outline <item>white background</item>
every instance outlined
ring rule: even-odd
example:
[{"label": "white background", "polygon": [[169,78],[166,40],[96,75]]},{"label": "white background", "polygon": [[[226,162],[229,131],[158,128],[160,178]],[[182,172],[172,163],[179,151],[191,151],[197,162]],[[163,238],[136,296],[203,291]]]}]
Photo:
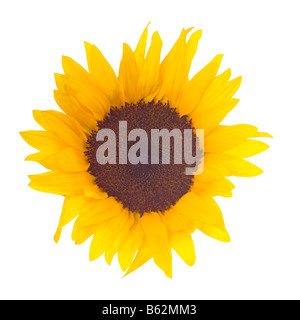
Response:
[{"label": "white background", "polygon": [[[0,275],[0,298],[5,299],[290,299],[299,299],[300,269],[299,246],[300,242],[299,191],[299,121],[300,60],[299,39],[299,1],[198,1],[129,1],[52,1],[2,1],[0,7],[1,48],[0,52],[1,110],[0,124],[1,136],[1,152]],[[233,199],[218,198],[232,242],[228,244],[221,243],[197,232],[193,235],[198,259],[193,267],[188,267],[174,254],[173,279],[167,279],[152,261],[124,279],[116,258],[108,267],[103,257],[90,263],[88,257],[90,239],[83,245],[75,246],[71,240],[72,223],[64,228],[61,240],[56,245],[52,239],[59,219],[63,197],[36,192],[29,188],[27,175],[44,171],[38,164],[23,161],[25,156],[35,151],[20,138],[19,131],[39,128],[32,118],[32,109],[57,109],[52,91],[55,87],[53,72],[62,73],[61,55],[70,56],[86,67],[84,44],[85,40],[97,45],[117,71],[121,57],[123,41],[135,48],[139,35],[150,20],[149,34],[158,29],[164,42],[163,57],[177,38],[182,27],[203,29],[203,34],[192,68],[192,75],[219,53],[224,54],[221,72],[230,67],[234,76],[243,75],[242,85],[235,97],[242,99],[237,107],[226,119],[225,124],[248,123],[258,126],[260,130],[270,132],[274,137],[269,150],[251,159],[264,169],[264,174],[255,178],[240,178],[232,179],[236,186]]]}]

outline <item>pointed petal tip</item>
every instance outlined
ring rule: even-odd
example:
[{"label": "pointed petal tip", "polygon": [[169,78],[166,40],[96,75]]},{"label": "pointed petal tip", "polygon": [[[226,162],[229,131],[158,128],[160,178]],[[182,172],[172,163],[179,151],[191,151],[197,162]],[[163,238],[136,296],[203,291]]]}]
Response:
[{"label": "pointed petal tip", "polygon": [[[28,184],[28,186],[34,190],[36,189],[34,188],[31,180]],[[28,177],[31,179],[29,175]]]},{"label": "pointed petal tip", "polygon": [[72,62],[73,59],[67,56],[64,55],[63,54],[61,59],[63,68],[64,68],[64,65],[69,62],[69,63]]},{"label": "pointed petal tip", "polygon": [[[195,37],[199,42],[200,38],[201,40],[202,34],[203,33],[201,29],[199,30],[194,31],[194,32],[191,36]],[[191,30],[195,28],[194,27],[192,28],[191,29]]]},{"label": "pointed petal tip", "polygon": [[231,68],[229,68],[223,73],[226,74],[227,74],[231,76]]},{"label": "pointed petal tip", "polygon": [[124,54],[124,53],[128,53],[132,51],[132,50],[128,44],[124,42],[123,45],[123,56]]},{"label": "pointed petal tip", "polygon": [[226,236],[224,236],[224,238],[219,241],[226,243],[230,243],[231,241],[230,235],[229,234],[227,230],[226,231]]},{"label": "pointed petal tip", "polygon": [[53,238],[56,244],[57,243],[58,243],[59,240],[61,236],[62,229],[59,227],[58,227],[55,234]]},{"label": "pointed petal tip", "polygon": [[85,47],[89,47],[88,48],[92,46],[92,44],[86,41],[84,41],[84,43]]},{"label": "pointed petal tip", "polygon": [[188,261],[185,261],[187,265],[191,267],[195,264],[196,260],[196,256],[195,259],[192,260],[187,262]]},{"label": "pointed petal tip", "polygon": [[213,62],[215,62],[219,64],[220,64],[224,56],[224,54],[218,54],[218,56],[217,54],[213,60]]},{"label": "pointed petal tip", "polygon": [[182,31],[186,33],[186,36],[189,32],[190,34],[190,31],[194,29],[196,27],[191,27],[185,30],[183,27]]},{"label": "pointed petal tip", "polygon": [[[129,268],[127,266],[127,268],[123,265],[120,264],[120,261],[119,264],[121,269],[123,273],[124,272]],[[124,274],[123,278],[125,276]]]},{"label": "pointed petal tip", "polygon": [[31,161],[31,155],[29,155],[25,157],[24,161]]},{"label": "pointed petal tip", "polygon": [[26,131],[23,131],[19,132],[20,136],[25,140],[26,135]]},{"label": "pointed petal tip", "polygon": [[122,277],[121,279],[122,279],[127,276],[135,270],[130,270],[130,266],[128,269]]},{"label": "pointed petal tip", "polygon": [[160,40],[161,42],[161,38],[158,31],[156,31],[153,33],[151,38],[154,39],[156,37],[158,37]]},{"label": "pointed petal tip", "polygon": [[36,118],[43,112],[40,110],[35,109],[31,111],[33,112],[32,113],[35,120],[37,121]]},{"label": "pointed petal tip", "polygon": [[265,172],[260,168],[259,167],[260,171],[257,175],[260,175]]},{"label": "pointed petal tip", "polygon": [[[90,253],[89,256],[89,261],[91,262],[97,259],[96,258],[95,256],[94,256]],[[76,245],[76,240],[75,243]]]},{"label": "pointed petal tip", "polygon": [[172,270],[168,271],[164,271],[165,275],[169,278],[172,279]]},{"label": "pointed petal tip", "polygon": [[255,170],[256,171],[252,172],[252,174],[246,177],[256,177],[264,173],[264,171],[259,167],[250,162],[247,161],[247,160],[243,160],[246,161],[252,165]]},{"label": "pointed petal tip", "polygon": [[28,175],[28,177],[32,182],[34,180],[34,176],[36,175]]},{"label": "pointed petal tip", "polygon": [[89,58],[92,46],[93,46],[92,44],[86,41],[84,41],[85,49],[87,58]]},{"label": "pointed petal tip", "polygon": [[272,138],[274,138],[271,134],[262,132],[261,134],[263,134],[263,137]]}]

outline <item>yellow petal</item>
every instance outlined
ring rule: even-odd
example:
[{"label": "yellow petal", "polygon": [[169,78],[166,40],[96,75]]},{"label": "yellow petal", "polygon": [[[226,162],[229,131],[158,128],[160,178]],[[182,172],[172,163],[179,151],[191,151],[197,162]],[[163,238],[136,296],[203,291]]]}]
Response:
[{"label": "yellow petal", "polygon": [[83,191],[84,192],[84,196],[88,198],[101,199],[106,199],[108,196],[106,192],[105,192],[101,189],[95,184],[94,185],[86,186]]},{"label": "yellow petal", "polygon": [[22,137],[29,145],[38,150],[43,151],[53,152],[57,152],[68,146],[68,145],[61,140],[57,135],[52,132],[39,130],[30,130],[21,132],[19,133]]},{"label": "yellow petal", "polygon": [[104,118],[108,113],[112,104],[110,104],[109,100],[104,95],[90,87],[88,87],[80,86],[80,88],[76,93],[76,97],[80,103],[81,104],[89,110],[94,116],[95,120],[100,121],[104,119]]},{"label": "yellow petal", "polygon": [[[194,119],[200,118],[203,113],[204,112],[208,110],[209,111],[217,104],[222,102],[217,99],[220,94],[221,93],[222,93],[228,84],[228,81],[231,75],[231,71],[232,70],[228,69],[227,70],[213,79],[213,80],[205,90],[200,102],[197,106],[191,113],[191,117]],[[229,100],[231,99],[226,99]]]},{"label": "yellow petal", "polygon": [[46,168],[50,170],[54,170],[70,172],[80,172],[87,171],[89,165],[84,154],[76,149],[69,147],[56,151],[52,150],[48,152],[45,151],[34,154],[27,156],[25,160],[34,161],[38,162]]},{"label": "yellow petal", "polygon": [[143,215],[141,222],[142,228],[145,234],[145,240],[148,247],[152,255],[157,266],[163,270],[168,277],[172,277],[172,256],[168,236],[167,230],[165,226],[162,222],[160,217],[158,213],[148,213]]},{"label": "yellow petal", "polygon": [[[73,228],[72,236],[72,240],[74,240],[75,244],[78,245],[83,244],[86,240],[92,236],[98,231],[99,231],[99,226],[97,225],[92,225],[90,226],[86,226],[79,229],[75,229]],[[74,225],[75,227],[76,222],[76,220]]]},{"label": "yellow petal", "polygon": [[134,54],[129,46],[125,42],[123,45],[123,56],[120,64],[119,75],[120,82],[122,86],[126,103],[136,103],[140,98],[137,89],[137,85],[139,74],[136,61]]},{"label": "yellow petal", "polygon": [[246,141],[247,138],[258,136],[257,127],[250,125],[242,124],[238,124],[240,125],[226,126],[222,125],[218,126],[207,135],[204,142],[205,144],[205,152],[214,153],[221,153],[233,148]]},{"label": "yellow petal", "polygon": [[268,149],[269,147],[268,145],[260,141],[248,139],[243,143],[238,146],[227,151],[226,153],[239,157],[244,158],[250,157],[260,153]]},{"label": "yellow petal", "polygon": [[217,196],[230,197],[232,196],[232,192],[231,192],[234,188],[235,187],[232,182],[225,178],[220,180],[211,182],[203,182],[196,179],[194,179],[194,186],[193,184],[191,191],[199,195],[208,194],[212,196],[212,197]]},{"label": "yellow petal", "polygon": [[118,258],[121,269],[124,271],[129,267],[132,262],[137,250],[139,249],[142,243],[144,236],[144,234],[140,224],[140,218],[135,218],[135,220],[133,224],[129,230],[122,236],[120,248],[118,254]]},{"label": "yellow petal", "polygon": [[191,236],[188,232],[176,232],[172,233],[171,231],[170,236],[170,243],[172,247],[187,265],[192,266],[195,262],[196,256],[195,254],[195,250],[193,240]]},{"label": "yellow petal", "polygon": [[218,166],[224,168],[227,172],[226,171],[226,176],[230,176],[251,177],[256,176],[261,174],[263,171],[259,168],[253,164],[236,156],[228,154],[208,154],[205,159],[210,158],[209,162],[210,161],[213,162]]},{"label": "yellow petal", "polygon": [[223,90],[224,91],[219,92],[219,93],[215,100],[215,103],[232,98],[240,86],[242,81],[242,77],[240,76],[234,79],[233,79],[227,83]]},{"label": "yellow petal", "polygon": [[66,148],[61,151],[54,156],[55,161],[56,159],[56,167],[60,169],[60,170],[73,172],[82,171],[87,171],[89,164],[85,156],[79,151],[75,149],[70,147],[71,148]]},{"label": "yellow petal", "polygon": [[148,35],[148,27],[150,23],[151,22],[149,22],[144,30],[142,34],[135,50],[134,53],[135,56],[138,69],[141,70],[144,61],[146,46]]},{"label": "yellow petal", "polygon": [[185,115],[191,113],[200,103],[205,93],[209,86],[212,82],[216,75],[220,65],[223,55],[217,55],[213,60],[193,77],[187,84],[183,89],[182,96],[178,104],[178,108],[181,115]]},{"label": "yellow petal", "polygon": [[90,247],[89,256],[90,261],[92,261],[100,257],[105,251],[105,234],[106,230],[110,227],[110,220],[105,220],[101,225],[97,227],[97,230],[94,235],[92,239]]},{"label": "yellow petal", "polygon": [[202,174],[195,176],[195,179],[202,182],[208,182],[220,180],[225,177],[228,176],[251,177],[259,175],[263,172],[262,170],[253,164],[236,156],[228,154],[222,153],[224,154],[205,154],[204,166],[204,170]]},{"label": "yellow petal", "polygon": [[85,41],[84,43],[86,52],[86,57],[88,62],[90,60],[90,56],[91,52],[92,44],[89,43]]},{"label": "yellow petal", "polygon": [[54,73],[56,74],[54,74],[55,80],[55,81],[57,88],[60,92],[65,92],[65,75],[61,74]]},{"label": "yellow petal", "polygon": [[265,132],[258,132],[252,137],[265,137],[272,138],[274,137],[270,134]]},{"label": "yellow petal", "polygon": [[97,84],[99,88],[109,99],[112,105],[119,103],[120,99],[119,83],[114,71],[110,65],[96,46],[86,43],[86,48],[88,65],[89,71],[91,75]]},{"label": "yellow petal", "polygon": [[198,223],[197,225],[199,230],[211,237],[212,237],[220,241],[230,241],[229,236],[226,230],[222,214],[220,209],[216,202],[210,197],[204,196],[199,196],[191,192],[189,192],[180,199],[175,206],[174,209],[179,212],[186,215],[191,217],[197,219]]},{"label": "yellow petal", "polygon": [[30,187],[38,191],[52,193],[62,195],[67,195],[80,192],[84,189],[84,187],[94,183],[93,181],[94,179],[91,175],[86,172],[78,172],[74,173],[60,172],[51,171],[45,173],[34,175],[30,175],[31,182],[29,184]]},{"label": "yellow petal", "polygon": [[83,172],[87,171],[89,165],[84,154],[76,149],[69,147],[60,150],[54,151],[55,150],[48,151],[44,151],[40,152],[27,156],[25,160],[30,161],[35,161],[39,163],[46,168],[50,170],[64,171],[69,172]]},{"label": "yellow petal", "polygon": [[80,104],[79,101],[72,96],[61,92],[57,90],[54,90],[54,98],[61,110],[75,119],[76,119],[83,129],[88,133],[89,133],[97,128],[97,122],[95,118],[92,113],[87,108],[83,108]]},{"label": "yellow petal", "polygon": [[85,198],[85,204],[83,205],[78,218],[75,221],[72,233],[72,240],[74,240],[76,244],[80,244],[86,241],[92,235],[99,231],[99,227],[106,221],[109,220],[117,215],[121,212],[122,208],[116,201],[114,198],[111,197],[100,200],[98,199],[89,198]]},{"label": "yellow petal", "polygon": [[39,124],[42,127],[46,130],[52,132],[56,134],[64,141],[74,147],[80,150],[84,150],[85,146],[86,138],[85,134],[82,131],[77,121],[60,112],[55,111],[51,110],[45,111],[34,110],[33,113],[34,118]]},{"label": "yellow petal", "polygon": [[228,69],[219,75],[215,78],[214,79],[206,91],[201,102],[195,111],[195,112],[204,110],[217,103],[217,99],[221,93],[225,90],[228,85],[228,81],[231,75],[231,71],[232,70]]},{"label": "yellow petal", "polygon": [[89,75],[87,71],[80,65],[70,58],[71,57],[64,56],[62,58],[62,64],[65,74],[78,79],[81,81],[85,82],[90,83]]},{"label": "yellow petal", "polygon": [[137,269],[143,265],[152,258],[152,255],[150,251],[147,247],[144,241],[140,249],[139,249],[137,254],[132,263],[127,271],[124,276],[128,275],[129,274]]},{"label": "yellow petal", "polygon": [[[92,240],[90,248],[90,261],[94,260],[101,256],[104,252],[110,249],[116,239],[126,223],[128,218],[124,212],[124,210],[110,219],[105,221],[99,226],[99,231],[96,232]],[[103,229],[102,224],[105,226]]]},{"label": "yellow petal", "polygon": [[70,195],[65,198],[59,223],[56,232],[54,236],[54,241],[57,243],[59,240],[61,233],[63,227],[76,217],[79,213],[82,206],[85,202],[83,197],[80,195]]},{"label": "yellow petal", "polygon": [[104,199],[95,199],[91,198],[87,199],[88,204],[86,205],[85,209],[76,220],[74,227],[79,228],[86,226],[93,225],[99,225],[104,221],[108,219],[112,218],[120,213],[122,209],[122,205],[116,201],[114,197],[109,197]]},{"label": "yellow petal", "polygon": [[[84,111],[89,114],[92,114],[96,120],[102,120],[109,111],[111,104],[107,96],[106,97],[92,79],[90,83],[87,83],[77,78],[71,77],[66,75],[59,78],[63,83],[63,89],[59,87],[59,92],[75,99],[80,108],[79,111],[81,114],[83,110]],[[75,110],[72,110],[72,106],[66,106],[60,102],[59,106],[67,113]],[[66,107],[68,112],[65,111]],[[80,115],[77,115],[80,119]],[[76,119],[76,115],[74,118]]]},{"label": "yellow petal", "polygon": [[147,99],[147,97],[158,90],[159,82],[160,55],[161,55],[162,42],[158,32],[155,32],[152,37],[151,45],[147,53],[146,59],[142,66],[141,71],[140,77],[138,81],[138,85],[139,97]]},{"label": "yellow petal", "polygon": [[204,135],[208,135],[210,131],[214,129],[226,116],[237,104],[240,101],[237,99],[231,99],[229,100],[225,100],[216,104],[212,106],[208,109],[199,114],[200,115],[196,118],[192,117],[193,121],[194,127],[198,129],[204,129]]},{"label": "yellow petal", "polygon": [[[176,107],[176,103],[181,93],[183,85],[188,82],[188,65],[186,57],[186,39],[187,31],[183,29],[178,39],[169,53],[162,62],[160,70],[161,85],[161,89],[157,97],[158,100],[170,100],[171,106]],[[162,98],[165,97],[165,99]]]},{"label": "yellow petal", "polygon": [[185,230],[185,231],[189,230],[190,232],[194,231],[195,225],[195,219],[191,219],[191,218],[181,214],[171,208],[164,213],[164,216],[166,220],[166,224],[168,228],[171,232],[175,232]]},{"label": "yellow petal", "polygon": [[223,217],[220,209],[216,202],[212,198],[205,195],[201,196],[197,195],[192,192],[188,192],[178,201],[174,207],[174,210],[181,214],[185,215],[199,222],[206,224],[217,225],[223,222]]},{"label": "yellow petal", "polygon": [[228,170],[223,166],[219,165],[219,163],[218,158],[214,155],[207,153],[205,153],[204,158],[204,169],[202,173],[194,176],[195,180],[197,180],[201,182],[209,182],[218,181],[222,179],[227,175],[228,175]]},{"label": "yellow petal", "polygon": [[[111,244],[105,252],[105,258],[106,262],[110,265],[114,256],[120,249],[120,247],[122,243],[124,235],[128,235],[128,232],[133,224],[134,220],[133,216],[129,211],[125,209],[126,210],[122,210],[122,214],[125,216],[121,218],[123,219],[122,223],[118,226],[118,230],[114,233],[111,234]],[[123,220],[125,223],[123,225]]]},{"label": "yellow petal", "polygon": [[187,42],[186,49],[187,50],[186,54],[187,60],[187,64],[188,72],[189,72],[192,61],[197,50],[198,44],[199,41],[202,35],[202,30],[198,30],[192,34]]},{"label": "yellow petal", "polygon": [[230,237],[227,231],[226,230],[224,225],[213,225],[203,224],[199,224],[198,227],[199,230],[208,236],[222,242],[230,242]]},{"label": "yellow petal", "polygon": [[[36,131],[35,130],[22,132],[20,133],[24,140],[32,146],[42,151],[28,156],[24,159],[27,161],[34,161],[38,162],[48,169],[53,170],[72,172],[81,171],[87,171],[88,165],[84,154],[76,149],[70,148],[58,139],[56,135],[47,131]],[[107,194],[99,189],[98,186],[93,183],[89,184],[83,185],[83,191],[85,196],[97,199],[102,199],[107,198]]]},{"label": "yellow petal", "polygon": [[216,80],[220,80],[218,82],[214,83],[210,86],[205,95],[199,106],[199,108],[206,109],[213,105],[214,105],[225,100],[231,99],[240,86],[242,79],[242,77],[240,76],[228,82],[227,80],[228,76],[230,73],[229,69],[227,74],[225,73],[220,79],[216,78]]}]

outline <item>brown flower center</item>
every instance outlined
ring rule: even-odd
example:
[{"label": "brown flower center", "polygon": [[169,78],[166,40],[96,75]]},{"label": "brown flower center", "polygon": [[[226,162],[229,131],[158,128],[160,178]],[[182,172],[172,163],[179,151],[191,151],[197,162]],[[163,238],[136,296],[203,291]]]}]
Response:
[{"label": "brown flower center", "polygon": [[[196,138],[194,131],[186,116],[180,117],[175,108],[171,108],[168,103],[164,104],[151,102],[147,103],[141,101],[136,104],[127,104],[119,108],[112,108],[104,120],[98,122],[98,130],[105,129],[110,129],[115,133],[116,139],[116,163],[100,164],[97,160],[96,154],[99,147],[108,141],[96,141],[97,132],[92,132],[87,141],[87,148],[85,153],[88,159],[90,165],[88,170],[95,178],[97,186],[121,203],[132,212],[138,212],[141,216],[146,212],[163,212],[167,210],[172,206],[185,194],[189,191],[193,182],[193,175],[186,175],[186,168],[192,165],[185,163],[183,140],[182,141],[182,163],[178,164],[174,159],[176,147],[175,138],[170,135],[170,163],[166,164],[162,161],[164,152],[162,139],[158,139],[159,159],[159,163],[155,164],[151,164],[151,152],[152,152],[150,139],[151,135],[151,129],[168,129],[170,133],[174,129],[179,129],[184,138],[184,129],[192,129],[193,154],[195,154]],[[127,133],[134,129],[143,129],[149,137],[147,147],[148,151],[147,155],[148,159],[148,163],[131,164],[129,160],[126,164],[119,164],[120,153],[119,144],[120,140],[119,133],[119,121],[127,121]],[[139,141],[137,137],[136,141],[127,141],[127,153],[133,145]]]}]

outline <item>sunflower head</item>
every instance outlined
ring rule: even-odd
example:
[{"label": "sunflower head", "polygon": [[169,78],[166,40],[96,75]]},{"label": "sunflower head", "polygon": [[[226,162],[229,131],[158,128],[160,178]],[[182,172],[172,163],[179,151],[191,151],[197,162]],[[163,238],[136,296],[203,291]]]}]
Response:
[{"label": "sunflower head", "polygon": [[[88,66],[88,72],[68,56],[62,59],[64,74],[55,74],[57,88],[54,92],[55,100],[62,111],[33,111],[34,118],[44,130],[21,132],[23,139],[38,151],[25,159],[41,163],[49,171],[43,174],[31,175],[29,186],[36,190],[63,195],[65,198],[59,223],[54,238],[58,242],[64,225],[76,218],[71,238],[79,245],[91,237],[90,260],[94,260],[104,254],[109,265],[116,253],[122,270],[129,274],[152,258],[168,277],[172,277],[172,248],[189,266],[195,263],[195,250],[191,234],[197,229],[211,237],[224,242],[230,241],[220,209],[213,197],[218,196],[231,197],[234,186],[226,177],[233,176],[257,176],[263,171],[244,159],[266,150],[269,146],[253,138],[271,136],[259,131],[255,126],[243,124],[228,126],[219,124],[238,102],[233,96],[241,84],[241,77],[230,80],[230,70],[217,74],[223,55],[218,55],[193,77],[189,80],[189,71],[202,31],[196,31],[189,36],[191,29],[183,29],[178,39],[166,57],[161,61],[162,42],[158,32],[153,33],[149,48],[146,53],[148,30],[147,26],[134,51],[126,43],[123,47],[123,53],[118,76],[96,46],[85,43]],[[187,143],[179,138],[189,138],[190,153],[196,164],[186,159]],[[187,174],[187,169],[197,169],[200,162],[203,170]],[[202,141],[198,136],[198,131],[202,132]]]}]

